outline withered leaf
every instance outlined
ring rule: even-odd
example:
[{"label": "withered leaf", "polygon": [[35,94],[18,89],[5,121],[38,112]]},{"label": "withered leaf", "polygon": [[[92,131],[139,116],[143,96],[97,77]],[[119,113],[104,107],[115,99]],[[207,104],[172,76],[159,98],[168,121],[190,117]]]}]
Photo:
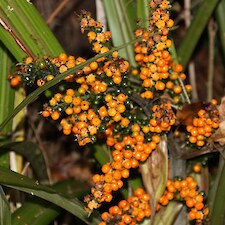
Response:
[{"label": "withered leaf", "polygon": [[162,138],[155,151],[153,151],[151,155],[147,161],[141,166],[141,171],[144,185],[148,193],[150,194],[151,198],[150,203],[152,210],[152,218],[154,218],[154,210],[157,202],[158,202],[164,191],[166,186],[166,182],[168,178],[168,158],[167,139],[165,135]]},{"label": "withered leaf", "polygon": [[218,107],[220,122],[219,127],[216,131],[211,137],[212,138],[210,138],[212,142],[218,142],[221,146],[225,145],[225,97],[223,97],[221,101],[221,103]]},{"label": "withered leaf", "polygon": [[188,103],[184,104],[181,110],[177,110],[176,116],[179,123],[183,125],[191,125],[194,118],[195,117],[197,117],[197,114],[200,109],[207,107],[208,104],[206,104],[202,102],[198,102],[189,104]]}]

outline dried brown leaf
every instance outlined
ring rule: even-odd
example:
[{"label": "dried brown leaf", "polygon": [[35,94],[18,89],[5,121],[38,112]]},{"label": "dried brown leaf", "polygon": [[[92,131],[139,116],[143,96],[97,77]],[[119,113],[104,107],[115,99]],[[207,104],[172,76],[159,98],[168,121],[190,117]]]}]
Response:
[{"label": "dried brown leaf", "polygon": [[147,191],[151,196],[150,205],[151,203],[152,213],[152,217],[154,217],[154,211],[156,204],[161,196],[165,189],[166,183],[167,178],[168,180],[168,156],[167,141],[166,136],[163,136],[159,144],[156,149],[151,155],[147,161],[141,166],[141,171],[144,185]]},{"label": "dried brown leaf", "polygon": [[221,146],[225,145],[225,97],[223,97],[221,101],[221,103],[218,107],[219,114],[220,120],[219,128],[216,131],[211,137],[212,138],[210,138],[212,142],[218,142]]},{"label": "dried brown leaf", "polygon": [[176,116],[179,123],[185,125],[191,125],[194,117],[196,117],[198,112],[201,108],[206,107],[204,106],[206,105],[201,102],[195,102],[197,103],[188,104],[184,104],[181,110],[177,110],[177,112]]}]

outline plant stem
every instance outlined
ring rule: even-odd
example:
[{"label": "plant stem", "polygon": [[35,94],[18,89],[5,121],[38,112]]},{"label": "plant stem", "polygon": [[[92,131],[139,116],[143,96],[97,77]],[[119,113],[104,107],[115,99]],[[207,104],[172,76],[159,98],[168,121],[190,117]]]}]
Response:
[{"label": "plant stem", "polygon": [[208,72],[207,89],[207,101],[210,101],[213,97],[213,86],[214,68],[214,64],[215,46],[215,40],[217,31],[217,27],[215,21],[212,19],[211,19],[208,26],[209,44],[209,49],[208,66]]},{"label": "plant stem", "polygon": [[212,225],[224,225],[225,217],[225,203],[224,198],[225,200],[225,178],[224,180],[225,174],[225,162],[223,158],[221,156],[220,158],[219,171],[218,169],[216,180],[215,180],[213,185],[210,189],[209,198],[210,218],[211,218],[209,224]]}]

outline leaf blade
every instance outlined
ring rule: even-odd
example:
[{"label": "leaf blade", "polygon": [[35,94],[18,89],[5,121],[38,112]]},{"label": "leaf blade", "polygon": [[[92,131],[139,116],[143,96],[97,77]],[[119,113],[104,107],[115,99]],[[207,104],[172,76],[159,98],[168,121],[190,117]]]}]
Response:
[{"label": "leaf blade", "polygon": [[188,29],[178,48],[177,53],[179,63],[183,65],[185,69],[187,65],[189,60],[193,53],[195,48],[208,21],[216,7],[219,1],[220,0],[205,0],[201,5],[196,13],[196,14],[193,19],[191,24]]},{"label": "leaf blade", "polygon": [[[0,184],[1,184],[8,187],[25,192],[43,199],[53,203],[58,206],[66,210],[87,224],[91,223],[89,217],[88,219],[87,213],[84,209],[84,207],[83,203],[76,198],[70,199],[52,188],[40,184],[36,181],[2,167],[0,167]],[[97,224],[98,220],[95,218],[92,219],[96,221],[94,221],[93,224]]]},{"label": "leaf blade", "polygon": [[4,192],[1,186],[0,187],[0,225],[11,225],[11,214],[9,204],[7,200]]}]

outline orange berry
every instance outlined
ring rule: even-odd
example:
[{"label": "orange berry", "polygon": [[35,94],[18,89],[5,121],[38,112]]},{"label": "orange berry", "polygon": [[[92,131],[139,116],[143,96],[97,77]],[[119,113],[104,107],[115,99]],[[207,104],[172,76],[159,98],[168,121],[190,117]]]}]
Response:
[{"label": "orange berry", "polygon": [[79,106],[80,105],[82,101],[80,97],[74,97],[73,99],[73,103],[75,106]]},{"label": "orange berry", "polygon": [[197,163],[192,167],[194,168],[192,168],[195,173],[200,173],[201,171],[201,165],[198,163]]},{"label": "orange berry", "polygon": [[102,178],[102,176],[98,174],[95,174],[92,178],[92,179],[94,183],[101,182]]},{"label": "orange berry", "polygon": [[62,73],[66,72],[67,71],[67,67],[65,65],[61,65],[59,69],[59,72]]},{"label": "orange berry", "polygon": [[206,112],[204,109],[202,109],[198,111],[198,115],[199,117],[203,117]]},{"label": "orange berry", "polygon": [[87,101],[82,101],[81,104],[81,109],[84,110],[88,110],[89,108],[90,103]]},{"label": "orange berry", "polygon": [[112,215],[120,214],[121,210],[118,206],[113,206],[109,208],[109,213]]},{"label": "orange berry", "polygon": [[173,193],[176,192],[176,189],[173,184],[167,186],[168,191]]},{"label": "orange berry", "polygon": [[121,171],[121,174],[123,178],[128,178],[129,176],[129,170],[127,169],[125,169]]},{"label": "orange berry", "polygon": [[137,55],[136,53],[135,59],[138,63],[139,62],[143,60],[143,54],[138,53]]},{"label": "orange berry", "polygon": [[144,194],[144,190],[141,188],[139,188],[135,190],[134,193],[135,196],[140,197]]},{"label": "orange berry", "polygon": [[166,85],[164,85],[166,84],[161,81],[157,81],[155,85],[156,90],[164,90]]},{"label": "orange berry", "polygon": [[37,81],[37,85],[40,87],[44,85],[45,83],[45,81],[41,79],[38,79]]},{"label": "orange berry", "polygon": [[186,201],[186,203],[187,207],[192,208],[195,204],[195,202],[193,198],[188,198]]},{"label": "orange berry", "polygon": [[195,198],[196,202],[203,202],[204,198],[201,194],[198,194]]},{"label": "orange berry", "polygon": [[65,95],[64,97],[64,101],[68,104],[72,103],[73,99],[71,95]]},{"label": "orange berry", "polygon": [[218,104],[218,101],[215,99],[211,99],[210,103],[211,101],[211,104],[216,105]]},{"label": "orange berry", "polygon": [[196,143],[197,141],[197,140],[196,136],[191,136],[190,135],[189,140],[191,143]]},{"label": "orange berry", "polygon": [[126,224],[130,224],[132,221],[132,219],[130,215],[125,214],[125,215],[122,216],[122,221]]},{"label": "orange berry", "polygon": [[102,221],[103,222],[101,222],[97,225],[106,225],[106,223]]},{"label": "orange berry", "polygon": [[50,116],[50,112],[46,110],[45,109],[42,113],[42,116],[45,117],[49,117]]},{"label": "orange berry", "polygon": [[112,175],[107,173],[106,175],[105,173],[104,179],[106,183],[111,183],[113,179]]},{"label": "orange berry", "polygon": [[183,70],[183,66],[180,64],[176,64],[174,68],[174,71],[178,73],[182,72]]},{"label": "orange berry", "polygon": [[134,158],[132,158],[131,161],[131,167],[133,168],[137,168],[139,166],[139,162]]},{"label": "orange berry", "polygon": [[197,143],[197,146],[201,147],[205,145],[205,142],[200,140],[198,141],[197,141],[196,145]]},{"label": "orange berry", "polygon": [[192,220],[196,219],[196,211],[195,210],[191,210],[188,214],[189,218]]},{"label": "orange berry", "polygon": [[133,155],[133,152],[130,150],[125,150],[123,153],[124,157],[127,159],[131,159]]},{"label": "orange berry", "polygon": [[127,96],[125,94],[121,93],[117,96],[117,100],[122,103],[126,100]]},{"label": "orange berry", "polygon": [[71,133],[71,129],[63,129],[63,133],[66,135],[72,134]]},{"label": "orange berry", "polygon": [[111,170],[111,168],[110,163],[108,163],[102,166],[102,172],[105,173],[105,174],[110,172]]},{"label": "orange berry", "polygon": [[51,116],[53,120],[58,120],[60,116],[59,112],[56,111],[52,113]]},{"label": "orange berry", "polygon": [[130,122],[128,118],[122,118],[120,123],[123,127],[127,127]]},{"label": "orange berry", "polygon": [[118,205],[121,209],[125,209],[129,207],[129,203],[125,200],[121,200]]},{"label": "orange berry", "polygon": [[89,66],[91,69],[92,70],[96,70],[98,67],[98,63],[96,62],[91,62]]},{"label": "orange berry", "polygon": [[152,141],[156,143],[156,144],[160,142],[160,136],[158,135],[153,135],[152,137]]},{"label": "orange berry", "polygon": [[65,112],[68,116],[69,115],[73,114],[74,110],[73,112],[73,108],[69,107],[65,110]]},{"label": "orange berry", "polygon": [[174,186],[178,191],[180,188],[180,181],[176,180],[178,181],[174,181]]},{"label": "orange berry", "polygon": [[205,205],[201,202],[197,202],[195,205],[195,208],[198,210],[202,210],[204,206]]},{"label": "orange berry", "polygon": [[101,214],[101,217],[103,221],[106,221],[110,216],[111,215],[107,212],[105,212]]},{"label": "orange berry", "polygon": [[131,161],[128,159],[127,159],[123,161],[123,164],[122,164],[125,169],[130,169],[132,165],[131,166]]},{"label": "orange berry", "polygon": [[177,85],[173,87],[173,89],[174,93],[179,94],[182,92],[182,87],[179,85]]},{"label": "orange berry", "polygon": [[101,123],[101,120],[97,117],[96,117],[92,119],[91,122],[94,126],[98,127]]},{"label": "orange berry", "polygon": [[122,80],[121,76],[114,76],[113,78],[113,82],[116,84],[120,84]]},{"label": "orange berry", "polygon": [[197,211],[196,214],[196,220],[203,220],[204,214],[203,216],[203,212],[199,211]]},{"label": "orange berry", "polygon": [[60,61],[66,61],[67,59],[67,54],[63,53],[61,53],[58,58],[59,58]]},{"label": "orange berry", "polygon": [[104,186],[104,192],[109,193],[113,192],[112,191],[111,184],[105,183]]},{"label": "orange berry", "polygon": [[19,85],[21,81],[20,77],[18,76],[13,77],[10,81],[10,83],[11,87],[15,87]]},{"label": "orange berry", "polygon": [[116,180],[121,180],[122,177],[120,171],[116,170],[113,172],[113,178]]},{"label": "orange berry", "polygon": [[104,196],[105,198],[103,199],[107,202],[111,202],[111,201],[113,197],[111,194],[105,194]]}]

